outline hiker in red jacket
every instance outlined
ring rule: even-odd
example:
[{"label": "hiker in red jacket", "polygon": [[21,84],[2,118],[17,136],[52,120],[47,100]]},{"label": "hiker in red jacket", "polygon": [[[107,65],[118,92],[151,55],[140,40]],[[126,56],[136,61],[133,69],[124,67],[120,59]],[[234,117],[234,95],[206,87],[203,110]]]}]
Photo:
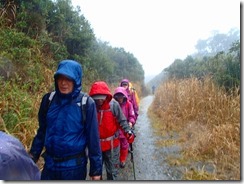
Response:
[{"label": "hiker in red jacket", "polygon": [[122,111],[118,102],[113,99],[109,88],[107,84],[103,81],[98,81],[93,83],[90,90],[89,94],[94,100],[96,104],[97,112],[97,116],[99,125],[100,141],[102,152],[102,159],[105,164],[106,171],[107,175],[107,180],[116,180],[117,178],[119,163],[119,153],[120,147],[119,134],[119,130],[120,126],[123,129],[128,142],[132,143],[134,140],[134,135],[130,127],[127,122],[127,120]]},{"label": "hiker in red jacket", "polygon": [[[121,108],[124,114],[127,119],[128,123],[131,128],[133,127],[136,121],[134,120],[136,119],[135,114],[132,103],[128,100],[128,97],[126,92],[124,88],[122,87],[117,87],[115,90],[114,95],[114,99],[119,102]],[[128,155],[129,145],[129,144],[124,134],[124,132],[121,128],[119,131],[120,147],[120,167],[123,168],[125,167],[125,163]]]}]

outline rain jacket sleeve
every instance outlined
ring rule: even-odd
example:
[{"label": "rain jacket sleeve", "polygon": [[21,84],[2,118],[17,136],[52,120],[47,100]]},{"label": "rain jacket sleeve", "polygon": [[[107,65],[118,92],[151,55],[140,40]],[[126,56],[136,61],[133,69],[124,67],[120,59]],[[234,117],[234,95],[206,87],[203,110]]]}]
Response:
[{"label": "rain jacket sleeve", "polygon": [[95,176],[102,175],[102,155],[100,143],[99,134],[99,126],[97,118],[96,106],[95,103],[92,98],[89,97],[88,100],[87,104],[88,106],[86,113],[86,124],[87,140],[88,154],[90,162],[90,167],[89,176]]},{"label": "rain jacket sleeve", "polygon": [[125,132],[126,134],[129,130],[130,132],[130,128],[126,118],[119,104],[116,100],[112,99],[110,103],[111,103],[112,107],[112,111],[115,116],[117,117],[118,123],[119,123],[121,127]]},{"label": "rain jacket sleeve", "polygon": [[48,99],[50,94],[50,93],[46,94],[45,94],[42,99],[38,114],[39,128],[38,128],[36,136],[34,137],[30,151],[30,153],[33,157],[33,160],[36,162],[39,158],[41,153],[44,146],[45,139],[46,127],[46,113],[49,101]]},{"label": "rain jacket sleeve", "polygon": [[134,127],[136,121],[135,120],[136,118],[132,103],[130,103],[129,101],[126,103],[129,103],[128,108],[128,121],[132,123]]}]

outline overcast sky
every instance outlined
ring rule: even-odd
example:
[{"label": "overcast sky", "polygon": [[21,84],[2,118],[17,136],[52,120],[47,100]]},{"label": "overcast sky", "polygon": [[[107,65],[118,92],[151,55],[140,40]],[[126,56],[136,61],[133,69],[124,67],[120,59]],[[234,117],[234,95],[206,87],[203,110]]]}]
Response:
[{"label": "overcast sky", "polygon": [[209,38],[213,30],[217,30],[221,33],[227,33],[231,28],[235,27],[240,29],[240,5],[242,1],[234,0],[146,0],[72,0],[73,6],[80,5],[82,13],[89,22],[94,31],[96,38],[107,42],[114,47],[121,47],[135,56],[142,65],[145,72],[145,76],[156,75],[160,73],[165,68],[174,62],[175,59],[184,59],[195,51],[196,40]]}]

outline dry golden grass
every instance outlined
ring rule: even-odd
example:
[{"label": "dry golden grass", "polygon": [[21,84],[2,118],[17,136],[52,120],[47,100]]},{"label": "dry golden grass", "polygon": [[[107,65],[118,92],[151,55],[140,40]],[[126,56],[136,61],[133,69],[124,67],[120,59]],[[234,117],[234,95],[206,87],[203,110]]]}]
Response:
[{"label": "dry golden grass", "polygon": [[163,132],[172,131],[176,131],[180,134],[179,142],[184,151],[183,151],[185,159],[200,161],[198,160],[212,162],[216,169],[215,173],[207,174],[201,170],[198,177],[195,171],[186,171],[186,179],[194,179],[212,180],[213,178],[217,180],[240,180],[240,94],[238,94],[238,89],[228,96],[222,89],[217,88],[211,80],[207,78],[202,81],[193,78],[186,80],[179,80],[169,81],[161,85],[156,92],[154,101],[150,108],[150,113],[154,117],[157,129]]},{"label": "dry golden grass", "polygon": [[[25,87],[20,88],[16,82],[16,81],[12,82],[12,81],[7,82],[1,81],[2,88],[0,90],[1,94],[0,101],[0,129],[5,131],[13,135],[19,139],[23,144],[28,151],[33,138],[36,132],[38,126],[37,115],[39,108],[40,102],[43,94],[49,91],[52,84],[52,76],[51,78],[53,72],[49,69],[46,68],[44,78],[45,76],[45,81],[39,85],[40,89],[38,93],[33,94],[27,93]],[[5,116],[5,118],[2,117]],[[16,124],[13,123],[16,122]]]}]

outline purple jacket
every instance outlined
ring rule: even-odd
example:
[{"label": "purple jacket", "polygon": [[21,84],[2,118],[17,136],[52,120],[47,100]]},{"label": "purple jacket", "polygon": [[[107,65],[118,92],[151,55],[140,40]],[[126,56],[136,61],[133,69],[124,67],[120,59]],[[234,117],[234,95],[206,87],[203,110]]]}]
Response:
[{"label": "purple jacket", "polygon": [[[128,99],[127,93],[126,92],[124,88],[122,87],[118,87],[115,89],[114,96],[119,93],[122,93],[124,96],[124,101],[121,103],[119,103],[122,110],[128,122],[131,122],[133,125],[134,126],[136,122],[136,118],[134,110],[132,104]],[[124,135],[123,131],[120,130],[120,137],[124,137]]]},{"label": "purple jacket", "polygon": [[41,176],[41,174],[38,167],[33,161],[25,149],[22,143],[16,138],[10,134],[0,131],[0,180],[18,180],[16,181],[25,180],[40,180]]},{"label": "purple jacket", "polygon": [[120,86],[122,86],[122,83],[128,83],[128,88],[126,90],[128,98],[128,99],[132,104],[135,114],[136,119],[134,120],[136,120],[139,114],[139,109],[138,105],[136,101],[136,98],[134,93],[130,91],[129,86],[130,81],[128,79],[124,79],[120,82]]}]

